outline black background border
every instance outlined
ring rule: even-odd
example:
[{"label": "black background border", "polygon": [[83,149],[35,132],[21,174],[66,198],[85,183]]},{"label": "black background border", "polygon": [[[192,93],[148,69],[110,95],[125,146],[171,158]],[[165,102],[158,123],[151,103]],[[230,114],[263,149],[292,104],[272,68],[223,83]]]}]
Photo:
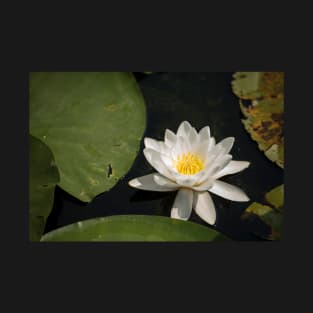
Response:
[{"label": "black background border", "polygon": [[[143,19],[132,31],[127,27],[135,21],[130,20],[120,28],[112,29],[115,21],[111,19],[109,24],[99,23],[89,16],[92,29],[86,28],[87,20],[68,24],[65,16],[61,20],[51,17],[37,17],[30,23],[31,17],[18,30],[14,28],[9,40],[10,73],[7,77],[9,100],[5,106],[8,111],[2,118],[6,130],[10,129],[10,138],[3,140],[7,147],[4,151],[7,159],[3,165],[7,180],[3,190],[4,200],[3,209],[9,216],[4,218],[2,225],[4,251],[2,268],[10,275],[5,282],[7,295],[13,293],[16,300],[20,294],[27,297],[27,303],[43,310],[47,307],[56,310],[71,307],[89,308],[100,303],[104,309],[111,305],[117,310],[120,304],[129,298],[130,304],[141,304],[148,300],[155,309],[164,301],[174,302],[176,310],[181,304],[186,308],[190,305],[193,311],[199,305],[208,310],[215,304],[221,309],[228,304],[232,310],[235,303],[245,308],[250,304],[266,310],[274,309],[274,303],[281,307],[285,281],[297,279],[308,261],[302,232],[305,220],[309,221],[309,209],[301,197],[305,189],[292,164],[308,164],[298,152],[305,142],[296,142],[304,126],[302,120],[294,121],[295,102],[299,107],[305,103],[301,98],[303,86],[294,70],[301,65],[291,65],[301,60],[301,50],[296,58],[287,48],[281,25],[274,24],[275,20],[268,17],[267,28],[257,29],[252,38],[266,38],[266,45],[261,45],[259,40],[245,40],[250,36],[241,37],[245,25],[235,31],[234,24],[239,21],[226,15],[220,20],[206,23],[197,16],[180,27],[167,25],[161,16],[156,20]],[[33,71],[72,71],[76,70],[101,71],[236,71],[284,71],[286,75],[286,108],[285,112],[286,160],[285,180],[286,198],[285,238],[280,242],[177,243],[32,243],[28,241],[27,220],[28,192],[28,72]],[[226,20],[230,21],[225,28],[217,28]],[[294,92],[294,87],[298,82],[298,91]],[[11,307],[17,305],[19,301],[13,301]],[[91,31],[98,26],[98,32]],[[301,209],[307,210],[303,216]],[[91,299],[87,296],[91,290]],[[191,300],[192,294],[197,296]]]}]

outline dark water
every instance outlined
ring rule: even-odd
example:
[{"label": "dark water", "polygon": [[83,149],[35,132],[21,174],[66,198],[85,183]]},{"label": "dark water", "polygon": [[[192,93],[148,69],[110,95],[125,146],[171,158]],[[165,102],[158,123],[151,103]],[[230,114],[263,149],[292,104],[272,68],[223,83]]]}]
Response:
[{"label": "dark water", "polygon": [[[159,73],[148,76],[138,73],[136,76],[145,99],[147,108],[147,126],[144,136],[162,140],[166,127],[176,132],[176,130],[181,121],[187,120],[198,130],[206,125],[210,126],[212,135],[219,141],[226,137],[235,136],[235,143],[231,152],[234,160],[244,160],[252,162],[250,167],[244,171],[234,175],[223,177],[222,180],[243,188],[250,198],[251,202],[233,202],[211,194],[217,210],[217,219],[215,228],[235,240],[260,240],[252,234],[253,230],[263,233],[269,232],[267,227],[256,221],[242,221],[241,214],[252,201],[263,201],[264,194],[276,186],[283,183],[283,170],[266,158],[245,130],[241,121],[242,116],[240,110],[237,97],[232,93],[231,86],[232,73]],[[141,191],[129,187],[127,183],[130,179],[150,173],[155,172],[146,161],[142,153],[143,145],[142,142],[139,154],[129,172],[110,190],[98,196],[90,204],[84,204],[58,187],[56,188],[54,206],[48,219],[45,232],[82,220],[96,217],[123,214],[137,214],[170,216],[170,212],[175,196],[175,192],[164,193]],[[210,227],[193,212],[190,220]]]}]

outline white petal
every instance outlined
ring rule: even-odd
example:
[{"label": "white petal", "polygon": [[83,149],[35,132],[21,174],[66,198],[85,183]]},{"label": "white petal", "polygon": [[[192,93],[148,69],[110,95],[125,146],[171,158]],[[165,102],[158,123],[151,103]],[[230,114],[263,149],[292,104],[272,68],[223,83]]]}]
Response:
[{"label": "white petal", "polygon": [[194,175],[187,175],[175,174],[175,180],[178,185],[186,187],[190,187],[194,185],[196,183],[197,179],[198,178]]},{"label": "white petal", "polygon": [[188,189],[179,189],[178,193],[177,193],[171,212],[171,217],[174,218],[184,220],[188,220],[191,214],[192,209],[193,195],[193,191]]},{"label": "white petal", "polygon": [[175,190],[179,188],[179,184],[178,186],[176,183],[161,175],[154,172],[153,179],[156,183],[157,184],[161,186],[171,188],[175,188]]},{"label": "white petal", "polygon": [[163,162],[166,166],[169,171],[175,170],[174,169],[174,164],[173,166],[174,161],[173,161],[172,157],[164,154],[160,154],[160,157]]},{"label": "white petal", "polygon": [[213,176],[221,170],[231,161],[232,157],[231,155],[223,155],[223,152],[221,151],[220,150],[219,154],[215,155],[210,161],[205,164],[205,168],[204,170],[205,174],[199,179],[198,183],[202,183],[209,178]]},{"label": "white petal", "polygon": [[[209,166],[207,167],[210,168],[211,172],[213,167],[216,168],[216,166],[221,164],[222,162],[223,164],[223,157],[228,153],[232,146],[234,141],[234,137],[230,137],[223,140],[212,148],[208,155],[205,166]],[[219,168],[222,169],[223,167]],[[226,165],[227,164],[223,165],[226,166]]]},{"label": "white petal", "polygon": [[232,160],[232,156],[228,154],[227,155],[221,156],[215,159],[214,163],[210,168],[210,176],[214,176],[227,166],[231,161]]},{"label": "white petal", "polygon": [[226,175],[233,174],[237,173],[247,168],[250,164],[250,162],[244,161],[229,161],[231,162],[227,165],[220,171],[214,176],[217,179]]},{"label": "white petal", "polygon": [[167,155],[169,154],[169,150],[168,148],[163,141],[156,140],[148,137],[145,137],[144,142],[146,148],[151,149],[153,150],[161,153]]},{"label": "white petal", "polygon": [[179,136],[178,135],[176,142],[172,148],[171,155],[171,156],[175,161],[177,158],[177,157],[183,154],[190,152],[190,147],[189,143],[186,138]]},{"label": "white petal", "polygon": [[145,137],[144,140],[145,148],[150,148],[156,151],[159,151],[160,149],[160,145],[158,141],[154,139],[147,137]]},{"label": "white petal", "polygon": [[198,142],[198,134],[196,130],[194,130],[196,129],[192,127],[189,132],[188,135],[188,140],[190,144],[190,146],[193,146],[197,144]]},{"label": "white petal", "polygon": [[216,213],[215,206],[212,199],[210,195],[207,191],[203,192],[195,192],[194,195],[194,209],[198,216],[209,224],[214,225],[216,221]]},{"label": "white petal", "polygon": [[165,132],[164,141],[166,146],[170,148],[175,144],[177,139],[175,133],[168,129],[166,129]]},{"label": "white petal", "polygon": [[160,141],[159,140],[159,145],[161,154],[163,154],[167,156],[170,156],[171,154],[171,149],[166,146],[164,142]]},{"label": "white petal", "polygon": [[153,149],[154,150],[161,153],[162,154],[168,155],[170,152],[169,148],[167,147],[163,141],[159,141],[148,137],[145,137],[144,140],[145,148]]},{"label": "white petal", "polygon": [[192,127],[188,121],[183,121],[179,126],[176,134],[177,136],[181,136],[187,138],[187,137],[189,133],[192,128]]},{"label": "white petal", "polygon": [[147,160],[150,164],[153,167],[161,174],[166,177],[171,178],[169,179],[173,178],[170,172],[162,160],[159,152],[156,151],[149,148],[145,148],[143,151],[144,154]]},{"label": "white petal", "polygon": [[178,141],[182,152],[186,154],[187,153],[191,151],[191,146],[188,140],[188,137],[184,137],[178,136],[178,138],[177,143]]},{"label": "white petal", "polygon": [[237,187],[222,181],[218,180],[216,180],[213,184],[212,188],[209,189],[209,192],[211,192],[217,195],[229,200],[241,202],[245,202],[250,200],[243,190]]},{"label": "white petal", "polygon": [[127,183],[131,186],[131,187],[143,190],[155,191],[164,192],[177,190],[177,188],[173,186],[169,186],[165,185],[161,186],[155,182],[154,177],[155,173],[143,176],[133,179]]},{"label": "white petal", "polygon": [[193,175],[184,175],[175,171],[172,172],[173,179],[178,185],[194,189],[193,188],[194,185],[198,185],[204,181],[203,177],[207,174],[206,173],[205,171],[201,171]]},{"label": "white petal", "polygon": [[205,181],[198,185],[194,186],[192,186],[192,189],[195,191],[207,191],[212,187],[214,180],[215,179],[213,179],[209,177],[209,178],[205,180]]},{"label": "white petal", "polygon": [[[223,154],[222,147],[221,145],[215,145],[215,139],[212,137],[209,144],[208,151],[208,155],[206,160],[206,164],[204,165],[212,164],[214,160],[215,160],[217,156]],[[214,142],[211,141],[212,138]]]},{"label": "white petal", "polygon": [[216,144],[215,138],[213,137],[210,138],[210,143],[208,148],[208,152],[211,153],[211,151],[215,148]]},{"label": "white petal", "polygon": [[205,140],[209,140],[210,138],[210,130],[209,126],[206,126],[202,128],[199,132],[199,141],[201,142]]},{"label": "white petal", "polygon": [[206,162],[209,156],[208,149],[210,142],[210,140],[205,140],[200,142],[198,142],[196,146],[195,144],[194,151],[195,153],[199,155],[206,165]]},{"label": "white petal", "polygon": [[234,143],[235,139],[234,137],[228,137],[224,139],[217,144],[217,146],[221,146],[222,148],[222,150],[224,154],[228,154],[230,151]]}]

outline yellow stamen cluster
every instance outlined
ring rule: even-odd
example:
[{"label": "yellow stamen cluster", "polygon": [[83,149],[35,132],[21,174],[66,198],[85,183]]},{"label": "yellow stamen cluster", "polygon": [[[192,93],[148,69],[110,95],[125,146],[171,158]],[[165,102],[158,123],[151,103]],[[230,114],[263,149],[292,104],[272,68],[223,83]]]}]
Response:
[{"label": "yellow stamen cluster", "polygon": [[178,156],[178,157],[175,163],[174,161],[174,166],[175,166],[178,172],[184,175],[192,175],[197,173],[203,169],[204,167],[204,163],[202,159],[197,155],[189,152],[189,153]]}]

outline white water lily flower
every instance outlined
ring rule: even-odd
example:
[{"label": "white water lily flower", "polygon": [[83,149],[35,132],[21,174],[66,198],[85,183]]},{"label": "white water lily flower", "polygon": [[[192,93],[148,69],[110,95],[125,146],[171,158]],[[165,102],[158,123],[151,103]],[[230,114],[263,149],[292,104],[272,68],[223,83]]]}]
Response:
[{"label": "white water lily flower", "polygon": [[230,200],[242,202],[249,201],[248,196],[239,188],[219,180],[223,176],[236,173],[241,171],[248,167],[250,163],[246,161],[233,161],[232,157],[229,153],[234,143],[234,137],[228,137],[216,144],[214,137],[210,137],[210,130],[209,126],[204,127],[198,132],[191,126],[189,122],[184,121],[179,126],[176,134],[166,128],[164,141],[159,141],[149,138],[144,139],[145,148],[143,152],[150,165],[155,168],[158,172],[133,179],[128,182],[130,186],[139,189],[153,191],[165,192],[178,190],[171,212],[171,217],[184,220],[189,219],[193,208],[200,217],[209,224],[213,225],[216,220],[216,212],[215,207],[209,192]]}]

